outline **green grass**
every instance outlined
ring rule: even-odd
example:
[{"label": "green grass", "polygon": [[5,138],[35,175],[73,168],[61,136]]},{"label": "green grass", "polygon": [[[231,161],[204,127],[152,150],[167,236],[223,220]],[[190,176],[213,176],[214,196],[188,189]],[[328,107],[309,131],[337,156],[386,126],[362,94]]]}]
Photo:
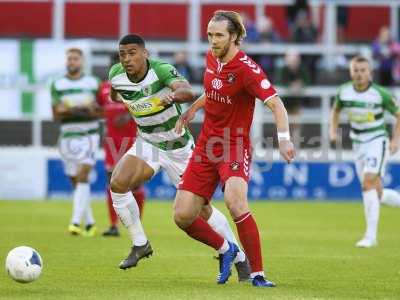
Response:
[{"label": "green grass", "polygon": [[[148,202],[145,211],[144,225],[155,251],[153,258],[140,262],[137,268],[126,271],[118,270],[117,265],[130,249],[125,230],[121,238],[105,238],[98,236],[91,238],[69,236],[66,231],[70,216],[71,206],[69,202],[22,202],[0,201],[0,260],[3,265],[8,251],[15,246],[28,245],[38,249],[45,263],[42,275],[35,283],[20,284],[11,280],[4,271],[0,272],[0,299],[191,299],[396,299],[400,299],[400,209],[382,207],[378,248],[357,250],[353,245],[362,234],[364,228],[361,203],[255,202],[251,204],[262,236],[264,261],[270,279],[279,285],[274,289],[257,289],[248,284],[237,284],[235,271],[227,285],[220,286],[215,283],[217,272],[217,262],[212,259],[214,251],[190,239],[172,223],[171,202]],[[94,207],[99,229],[104,230],[107,225],[106,207],[102,202],[95,202]],[[216,203],[221,209],[224,203]]]}]

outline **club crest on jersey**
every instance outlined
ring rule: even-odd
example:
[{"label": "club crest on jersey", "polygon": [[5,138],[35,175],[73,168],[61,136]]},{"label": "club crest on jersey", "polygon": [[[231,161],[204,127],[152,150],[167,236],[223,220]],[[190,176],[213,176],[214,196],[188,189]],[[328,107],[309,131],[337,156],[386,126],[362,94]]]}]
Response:
[{"label": "club crest on jersey", "polygon": [[142,92],[144,96],[148,96],[151,95],[152,89],[151,90],[151,85],[146,85],[148,86],[145,86],[142,88]]},{"label": "club crest on jersey", "polygon": [[232,84],[234,83],[236,79],[236,75],[232,73],[229,73],[227,77],[228,82],[231,84]]},{"label": "club crest on jersey", "polygon": [[237,162],[232,162],[230,165],[231,170],[234,171],[238,171],[240,168],[240,164]]},{"label": "club crest on jersey", "polygon": [[217,90],[221,89],[223,85],[222,80],[218,79],[219,78],[214,78],[211,82],[213,88]]},{"label": "club crest on jersey", "polygon": [[180,75],[178,71],[174,68],[170,70],[171,75],[174,77],[179,77]]},{"label": "club crest on jersey", "polygon": [[375,104],[373,103],[367,103],[366,107],[367,105],[367,108],[371,109],[374,108]]}]

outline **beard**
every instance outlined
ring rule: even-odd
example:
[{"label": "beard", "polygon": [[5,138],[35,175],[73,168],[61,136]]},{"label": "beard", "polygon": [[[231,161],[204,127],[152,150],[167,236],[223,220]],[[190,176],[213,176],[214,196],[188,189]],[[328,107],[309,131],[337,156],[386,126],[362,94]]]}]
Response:
[{"label": "beard", "polygon": [[230,45],[228,42],[227,45],[226,43],[222,49],[218,49],[217,52],[214,52],[215,56],[219,58],[221,60],[226,56],[229,50],[230,46]]},{"label": "beard", "polygon": [[67,70],[70,75],[74,75],[78,74],[81,70],[81,68],[79,67],[72,67],[68,66],[67,69]]}]

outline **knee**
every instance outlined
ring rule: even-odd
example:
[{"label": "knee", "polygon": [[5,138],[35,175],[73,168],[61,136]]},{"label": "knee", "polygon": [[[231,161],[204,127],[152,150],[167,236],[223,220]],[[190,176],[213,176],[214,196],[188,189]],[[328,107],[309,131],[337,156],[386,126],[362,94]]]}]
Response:
[{"label": "knee", "polygon": [[379,177],[375,176],[368,176],[364,178],[362,185],[362,189],[365,191],[373,189],[377,189],[379,185]]},{"label": "knee", "polygon": [[129,181],[125,179],[118,176],[112,176],[110,182],[110,188],[112,192],[117,193],[126,193],[131,190],[130,189],[129,185]]},{"label": "knee", "polygon": [[76,182],[79,183],[87,183],[89,180],[89,176],[91,169],[91,168],[84,167],[80,169],[76,177]]},{"label": "knee", "polygon": [[243,205],[233,204],[232,205],[228,205],[228,208],[232,217],[233,218],[235,219],[241,216],[249,211],[250,210]]},{"label": "knee", "polygon": [[179,228],[184,229],[190,226],[193,222],[195,218],[192,213],[188,211],[178,207],[175,207],[174,212],[174,219],[175,223]]},{"label": "knee", "polygon": [[207,221],[211,216],[213,211],[213,207],[212,209],[211,205],[206,205],[204,206],[203,206],[201,211],[200,213],[200,217]]},{"label": "knee", "polygon": [[246,199],[242,199],[242,198],[235,195],[231,195],[230,197],[229,195],[225,197],[225,201],[228,209],[231,215],[234,219],[237,218],[246,213],[249,212],[249,208]]}]

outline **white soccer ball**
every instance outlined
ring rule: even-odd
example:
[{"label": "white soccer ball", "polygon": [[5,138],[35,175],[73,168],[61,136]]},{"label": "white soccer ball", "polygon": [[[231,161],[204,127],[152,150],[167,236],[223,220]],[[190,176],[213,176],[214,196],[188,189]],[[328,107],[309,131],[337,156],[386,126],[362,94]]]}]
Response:
[{"label": "white soccer ball", "polygon": [[39,253],[34,249],[30,247],[25,246],[21,246],[13,249],[7,255],[5,267],[7,272],[11,278],[18,282],[23,283],[27,283],[31,282],[35,280],[40,276],[43,266],[42,259]]}]

